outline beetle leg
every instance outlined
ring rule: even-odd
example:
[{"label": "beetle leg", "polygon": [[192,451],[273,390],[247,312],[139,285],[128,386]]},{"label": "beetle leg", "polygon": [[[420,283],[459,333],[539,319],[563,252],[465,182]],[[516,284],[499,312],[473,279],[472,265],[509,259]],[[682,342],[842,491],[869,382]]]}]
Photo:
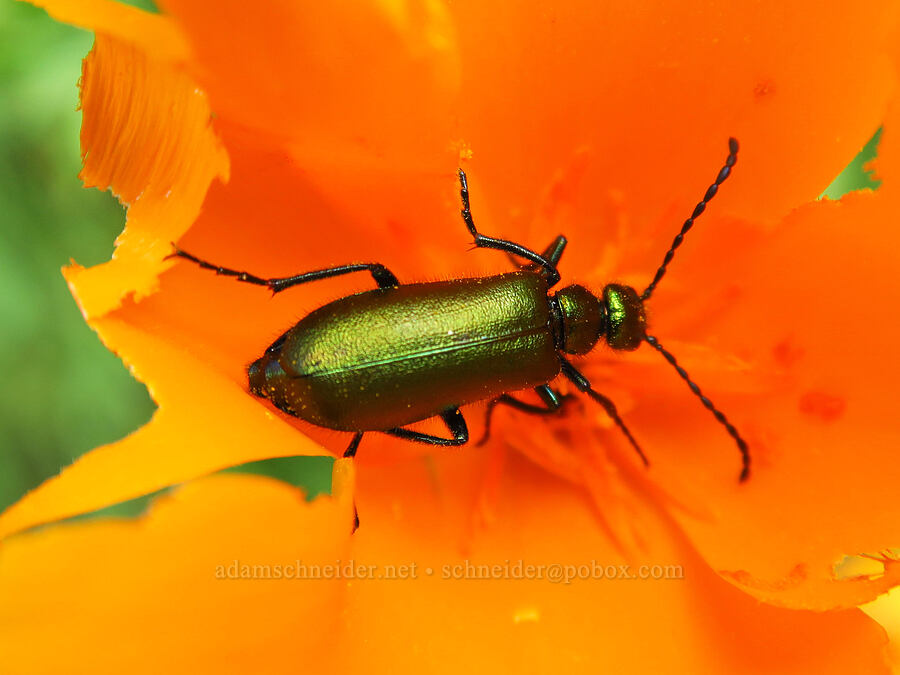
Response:
[{"label": "beetle leg", "polygon": [[[559,234],[545,249],[540,255],[555,267],[557,267],[559,261],[564,251],[567,244],[567,240],[565,236]],[[512,253],[507,252],[507,256],[512,264],[523,269],[537,269],[538,265],[534,263],[522,265]]]},{"label": "beetle leg", "polygon": [[554,263],[543,256],[519,244],[507,240],[490,237],[480,234],[477,230],[471,212],[466,174],[462,169],[458,169],[462,207],[461,214],[468,230],[472,236],[476,247],[487,248],[504,251],[526,259],[546,269],[550,288],[560,281],[560,275]]},{"label": "beetle leg", "polygon": [[193,262],[203,269],[209,269],[220,275],[233,277],[238,281],[268,287],[274,294],[300,284],[343,275],[360,271],[368,271],[373,277],[379,288],[389,288],[399,286],[399,282],[394,274],[381,264],[375,263],[362,263],[346,265],[303,273],[289,277],[277,278],[264,278],[242,271],[222,267],[209,262],[180,249],[173,244],[173,252],[165,258],[180,257]]},{"label": "beetle leg", "polygon": [[624,434],[642,460],[645,466],[649,466],[649,462],[638,444],[620,417],[613,402],[607,397],[594,390],[586,377],[582,374],[566,359],[560,355],[562,372],[581,392],[585,393],[601,405],[609,416]]},{"label": "beetle leg", "polygon": [[355,456],[360,443],[363,436],[363,432],[357,432],[354,436],[350,443],[348,447],[345,451],[343,455],[344,458],[350,458]]},{"label": "beetle leg", "polygon": [[395,428],[387,430],[384,433],[408,440],[432,445],[447,446],[458,446],[467,443],[469,439],[469,433],[464,417],[457,407],[441,412],[440,416],[453,436],[453,438],[444,438],[407,429],[403,428]]},{"label": "beetle leg", "polygon": [[557,266],[559,261],[561,258],[567,244],[567,240],[565,236],[559,234],[540,255],[546,259],[555,267]]},{"label": "beetle leg", "polygon": [[560,394],[547,385],[542,385],[534,388],[535,392],[539,395],[546,407],[544,407],[528,403],[515,398],[508,394],[504,394],[492,400],[488,404],[485,415],[485,428],[482,436],[475,445],[482,446],[489,440],[491,422],[494,409],[497,405],[503,404],[525,413],[540,415],[548,415],[557,413],[567,397]]},{"label": "beetle leg", "polygon": [[[357,432],[354,436],[343,455],[344,458],[351,458],[355,456],[359,445],[363,436],[363,432]],[[354,499],[353,509],[354,507],[354,523],[352,533],[355,533],[359,527],[360,521],[357,507]]]}]

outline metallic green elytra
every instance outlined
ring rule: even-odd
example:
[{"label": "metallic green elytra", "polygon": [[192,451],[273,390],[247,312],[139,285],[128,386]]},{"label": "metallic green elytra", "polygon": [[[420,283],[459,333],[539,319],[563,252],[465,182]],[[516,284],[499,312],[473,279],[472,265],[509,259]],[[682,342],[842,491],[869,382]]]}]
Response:
[{"label": "metallic green elytra", "polygon": [[436,282],[372,290],[336,300],[310,313],[285,334],[279,348],[270,351],[249,367],[251,392],[270,399],[281,410],[322,427],[347,431],[373,430],[384,431],[437,415],[444,410],[547,382],[560,373],[552,327],[555,320],[547,297],[547,280],[537,272],[517,272],[493,277]]},{"label": "metallic green elytra", "polygon": [[[646,458],[610,399],[597,392],[566,356],[590,353],[602,339],[614,350],[631,351],[646,342],[663,355],[737,443],[743,457],[742,481],[749,475],[749,451],[744,440],[655,337],[648,335],[644,307],[684,237],[736,163],[738,143],[730,138],[728,160],[674,240],[652,282],[640,295],[630,285],[606,284],[599,297],[581,285],[573,285],[551,292],[561,278],[557,266],[568,241],[560,235],[540,254],[514,242],[485,236],[477,231],[470,210],[466,175],[459,170],[462,217],[477,247],[495,249],[528,261],[518,271],[487,277],[401,285],[394,274],[378,263],[351,264],[271,280],[210,263],[178,249],[172,254],[222,274],[278,292],[300,284],[359,271],[370,272],[378,287],[330,302],[306,316],[286,332],[248,367],[249,390],[284,412],[320,427],[355,432],[344,456],[354,456],[364,432],[380,432],[427,444],[448,446],[466,444],[470,434],[459,407],[478,401],[489,401],[485,434],[486,440],[492,411],[499,403],[530,414],[552,414],[561,407],[565,400],[549,383],[561,374],[604,408],[646,464]],[[438,415],[451,432],[449,437],[426,434],[406,426]],[[526,402],[508,393],[533,388],[542,404]]]}]

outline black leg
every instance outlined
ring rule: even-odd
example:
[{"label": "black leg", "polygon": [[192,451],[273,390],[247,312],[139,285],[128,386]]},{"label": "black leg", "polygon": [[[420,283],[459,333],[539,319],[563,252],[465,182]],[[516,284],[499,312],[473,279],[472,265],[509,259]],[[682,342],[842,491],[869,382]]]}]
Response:
[{"label": "black leg", "polygon": [[567,244],[567,240],[565,236],[559,234],[540,255],[546,259],[556,268]]},{"label": "black leg", "polygon": [[[344,458],[351,458],[355,456],[360,443],[363,436],[363,432],[357,432],[354,436],[343,455]],[[355,501],[354,502],[354,524],[352,532],[355,533],[359,527],[360,523],[358,512]]]},{"label": "black leg", "polygon": [[538,415],[548,415],[557,413],[564,401],[569,396],[564,397],[547,385],[535,386],[535,392],[539,395],[546,407],[544,407],[524,402],[507,394],[502,395],[488,403],[485,415],[485,426],[483,435],[475,445],[483,446],[489,438],[492,418],[494,409],[499,405],[506,405],[522,412]]},{"label": "black leg", "polygon": [[443,412],[440,416],[452,434],[453,438],[444,438],[407,429],[403,428],[395,428],[383,432],[407,440],[433,445],[446,446],[459,446],[468,442],[469,434],[465,419],[457,407]]},{"label": "black leg", "polygon": [[[540,255],[555,267],[557,267],[558,263],[561,258],[567,244],[567,239],[562,235],[558,235],[545,249]],[[536,263],[522,264],[512,253],[506,253],[512,264],[523,269],[536,269],[539,267]]]},{"label": "black leg", "polygon": [[174,251],[167,258],[180,257],[195,263],[202,268],[214,271],[216,274],[233,277],[238,281],[268,287],[274,294],[300,284],[343,275],[360,271],[369,271],[380,289],[400,286],[396,276],[381,264],[373,263],[360,263],[313,271],[283,278],[262,278],[249,273],[218,266],[179,249],[173,244]]},{"label": "black leg", "polygon": [[457,169],[460,183],[460,193],[463,207],[461,214],[466,225],[474,240],[476,247],[493,249],[507,252],[528,260],[544,268],[548,276],[549,286],[553,286],[561,279],[555,264],[544,257],[525,247],[510,241],[484,236],[477,231],[471,212],[466,174],[462,169]]},{"label": "black leg", "polygon": [[645,465],[649,467],[649,462],[638,444],[620,417],[613,402],[608,398],[595,391],[587,378],[576,369],[570,362],[560,355],[562,372],[581,392],[585,393],[602,406],[606,412],[627,438]]},{"label": "black leg", "polygon": [[360,443],[363,436],[363,432],[357,432],[354,436],[350,443],[348,447],[345,451],[343,455],[344,458],[350,458],[355,456]]}]

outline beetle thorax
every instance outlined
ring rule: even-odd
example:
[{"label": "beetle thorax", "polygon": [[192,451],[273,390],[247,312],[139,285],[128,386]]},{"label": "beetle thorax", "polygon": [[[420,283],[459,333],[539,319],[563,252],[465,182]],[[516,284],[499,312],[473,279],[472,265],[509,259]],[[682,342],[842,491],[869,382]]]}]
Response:
[{"label": "beetle thorax", "polygon": [[608,344],[612,349],[630,351],[636,349],[644,339],[646,319],[643,304],[636,291],[628,285],[610,284],[603,288],[602,299],[580,285],[573,285],[562,289],[553,296],[552,300],[556,311],[558,325],[556,331],[559,349],[570,354],[584,354],[592,350],[601,337],[605,337]]},{"label": "beetle thorax", "polygon": [[605,330],[605,313],[601,300],[587,289],[579,285],[571,285],[560,290],[553,297],[553,303],[558,313],[557,341],[559,349],[570,354],[583,354],[589,352],[595,345]]}]

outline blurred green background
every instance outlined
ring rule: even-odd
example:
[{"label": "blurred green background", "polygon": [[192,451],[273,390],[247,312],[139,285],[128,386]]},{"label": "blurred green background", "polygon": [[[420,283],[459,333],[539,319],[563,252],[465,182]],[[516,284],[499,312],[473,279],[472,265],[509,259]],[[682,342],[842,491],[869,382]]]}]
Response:
[{"label": "blurred green background", "polygon": [[[108,260],[124,223],[124,211],[111,194],[82,188],[77,176],[81,166],[79,135],[81,116],[77,109],[81,62],[93,43],[92,33],[55,22],[44,11],[25,3],[0,0],[0,235],[0,368],[7,384],[0,391],[0,511],[91,448],[120,439],[149,420],[155,408],[146,391],[86,325],[59,271],[72,258],[86,267]],[[243,465],[239,470],[271,475],[306,487],[310,497],[330,488],[330,458],[290,458]],[[113,511],[120,514],[135,513],[146,501],[138,500]],[[145,9],[156,11],[150,2],[130,2]]]},{"label": "blurred green background", "polygon": [[[124,221],[123,211],[111,194],[82,189],[77,177],[80,167],[78,94],[81,60],[91,48],[93,34],[54,22],[42,11],[24,3],[0,0],[0,243],[0,366],[7,382],[0,393],[0,510],[89,449],[125,436],[148,420],[155,409],[143,385],[134,381],[118,359],[108,352],[85,324],[59,272],[71,257],[86,266],[108,260]],[[255,463],[239,469],[263,473],[306,486],[311,496],[330,487],[330,459],[302,458]],[[878,133],[824,194],[833,199],[850,190],[873,185],[862,166],[876,152]],[[146,502],[138,500],[116,512],[133,513]],[[154,11],[152,3],[138,2],[139,6]]]},{"label": "blurred green background", "polygon": [[148,420],[154,408],[144,387],[132,379],[119,360],[106,350],[84,322],[59,270],[71,257],[88,266],[108,259],[125,218],[122,209],[110,194],[81,188],[76,177],[81,165],[79,143],[80,113],[76,111],[81,61],[92,45],[93,34],[53,22],[44,12],[24,3],[0,1],[0,187],[0,289],[0,364],[6,384],[0,392],[0,508],[7,505],[91,447],[118,439]]}]

